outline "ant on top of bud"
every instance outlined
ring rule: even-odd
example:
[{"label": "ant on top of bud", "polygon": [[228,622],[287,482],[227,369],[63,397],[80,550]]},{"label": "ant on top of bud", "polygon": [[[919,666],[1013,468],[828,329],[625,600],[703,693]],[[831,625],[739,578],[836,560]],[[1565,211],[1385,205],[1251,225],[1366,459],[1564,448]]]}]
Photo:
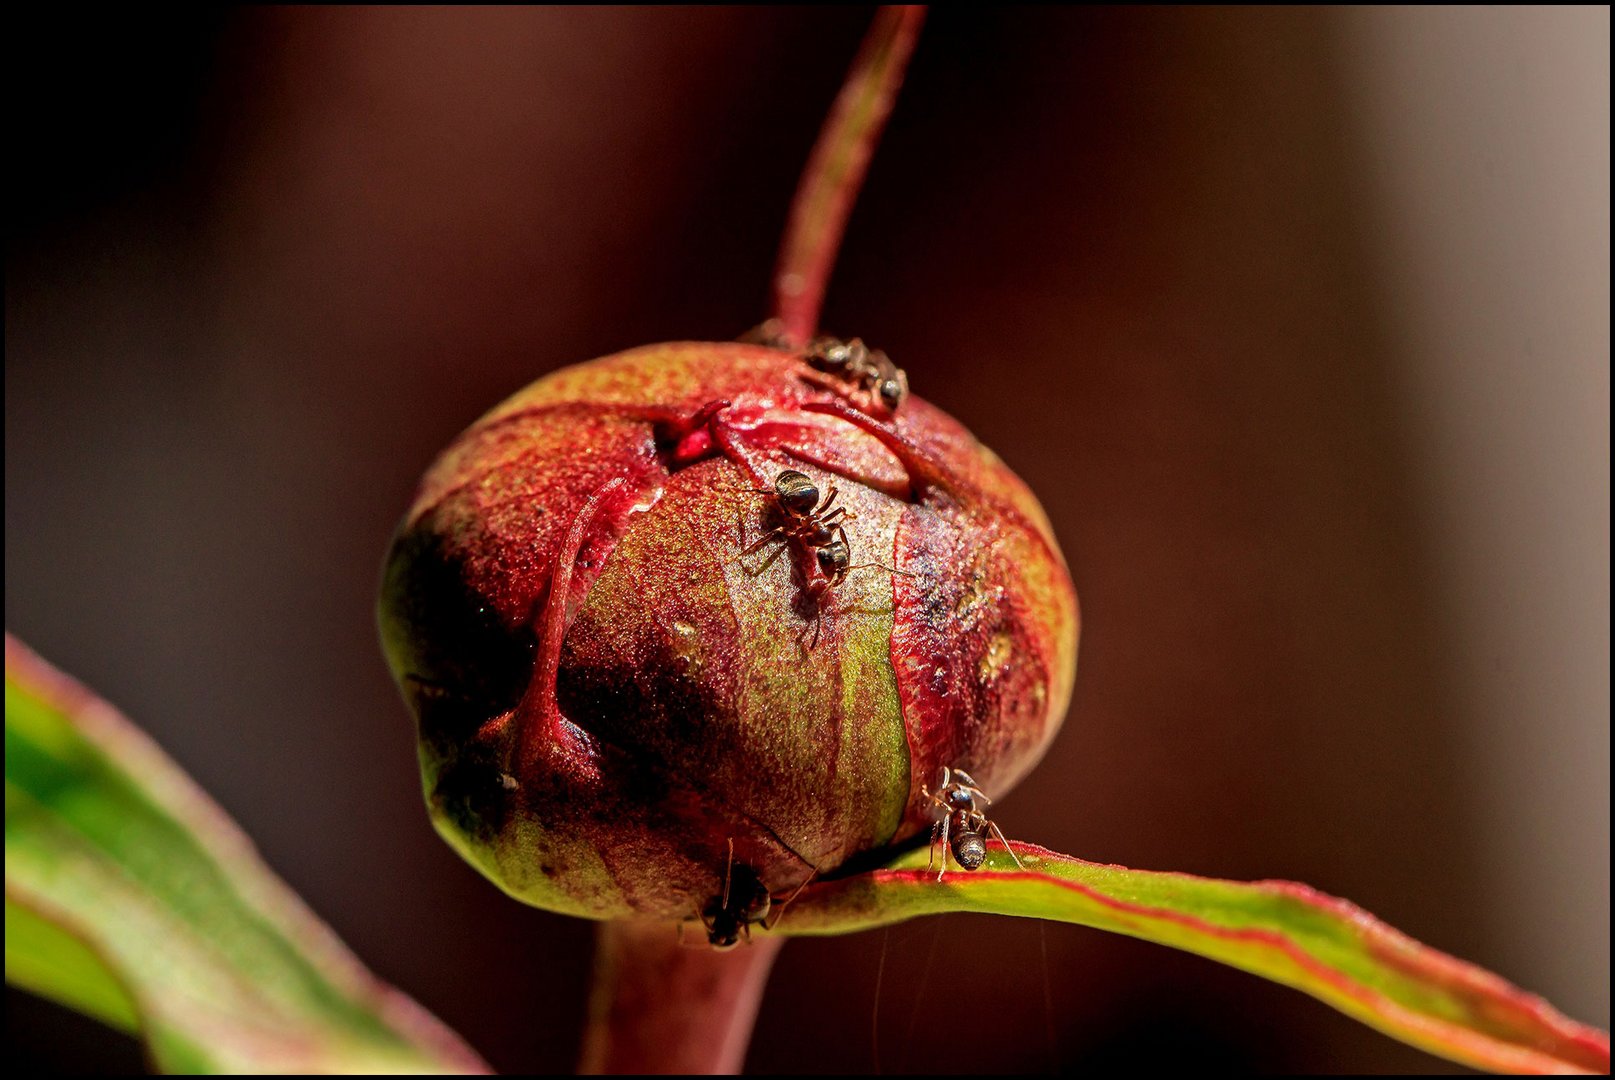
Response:
[{"label": "ant on top of bud", "polygon": [[815,369],[835,376],[856,388],[870,404],[889,414],[895,412],[909,394],[906,373],[892,362],[883,350],[868,348],[858,337],[845,341],[831,337],[819,337],[809,344],[805,358]]},{"label": "ant on top of bud", "polygon": [[[821,335],[809,343],[802,358],[819,371],[832,375],[858,392],[867,411],[891,415],[907,399],[909,389],[906,373],[895,365],[883,350],[868,348],[859,337],[846,340]],[[783,324],[777,319],[769,319],[741,335],[738,341],[776,349],[789,349],[789,344],[783,333]],[[815,379],[810,381],[822,386],[826,385]]]}]

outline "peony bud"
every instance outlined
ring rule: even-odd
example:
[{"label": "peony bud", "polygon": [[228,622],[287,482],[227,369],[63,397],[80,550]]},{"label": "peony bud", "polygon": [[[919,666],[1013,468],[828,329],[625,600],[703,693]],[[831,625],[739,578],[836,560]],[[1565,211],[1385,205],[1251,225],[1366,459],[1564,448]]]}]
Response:
[{"label": "peony bud", "polygon": [[1024,484],[953,419],[916,397],[884,354],[856,347],[862,368],[826,360],[821,342],[804,355],[756,344],[680,343],[645,347],[559,371],[534,383],[476,422],[432,465],[397,533],[386,564],[379,618],[389,663],[418,720],[425,794],[437,829],[464,856],[514,897],[544,908],[590,917],[695,918],[722,889],[730,852],[774,893],[931,827],[924,791],[944,766],[965,767],[995,797],[1010,789],[1038,760],[1064,717],[1075,669],[1076,595],[1045,515]]}]

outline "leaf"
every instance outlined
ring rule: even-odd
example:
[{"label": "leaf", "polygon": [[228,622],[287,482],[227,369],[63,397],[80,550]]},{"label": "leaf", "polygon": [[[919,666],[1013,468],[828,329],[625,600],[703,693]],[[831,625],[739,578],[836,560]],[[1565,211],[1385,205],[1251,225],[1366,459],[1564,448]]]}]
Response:
[{"label": "leaf", "polygon": [[1353,904],[1290,881],[1244,883],[1091,863],[1026,844],[1012,844],[1025,867],[1021,870],[996,846],[983,868],[970,873],[951,867],[940,884],[923,851],[910,852],[883,868],[807,888],[791,905],[778,930],[789,935],[835,934],[881,926],[928,914],[967,911],[1051,919],[1122,933],[1202,955],[1303,991],[1394,1038],[1457,1062],[1492,1071],[1546,1073],[1610,1071],[1609,1035],[1566,1018],[1542,1000],[1477,967],[1418,943]]},{"label": "leaf", "polygon": [[485,1072],[488,1068],[458,1037],[410,999],[373,976],[263,863],[243,833],[148,738],[119,714],[7,635],[5,691],[6,980],[144,1038],[155,1066],[169,1072]]}]

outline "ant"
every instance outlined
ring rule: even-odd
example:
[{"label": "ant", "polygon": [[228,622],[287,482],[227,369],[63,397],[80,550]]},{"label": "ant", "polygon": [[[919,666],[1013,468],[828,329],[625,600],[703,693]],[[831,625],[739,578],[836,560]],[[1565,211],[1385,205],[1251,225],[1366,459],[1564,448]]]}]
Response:
[{"label": "ant", "polygon": [[845,342],[832,337],[820,337],[808,345],[806,359],[813,367],[852,383],[888,412],[894,412],[906,399],[908,388],[906,373],[892,362],[884,351],[878,349],[870,350],[858,337]]},{"label": "ant", "polygon": [[986,856],[986,831],[991,830],[1020,869],[1024,868],[999,827],[986,816],[984,809],[992,801],[963,769],[942,767],[938,790],[933,792],[921,786],[933,809],[943,811],[933,826],[930,867],[935,861],[935,854],[940,842],[943,861],[936,880],[942,881],[950,848],[959,866],[966,871],[973,871],[982,865]]},{"label": "ant", "polygon": [[821,501],[818,487],[804,474],[793,470],[784,470],[777,475],[773,489],[752,489],[759,493],[771,496],[780,513],[780,522],[736,558],[742,558],[751,554],[779,535],[797,541],[813,551],[822,577],[809,583],[807,590],[815,606],[814,634],[809,649],[816,647],[820,634],[824,604],[831,590],[843,582],[852,571],[872,567],[908,577],[916,575],[875,562],[852,565],[845,524],[856,516],[842,507],[831,508],[838,494],[833,481]]},{"label": "ant", "polygon": [[756,870],[743,863],[736,865],[734,859],[734,840],[730,838],[722,893],[708,902],[699,917],[707,932],[708,943],[717,951],[726,951],[734,947],[743,939],[750,943],[750,926],[759,923],[766,932],[777,926],[785,910],[813,878],[813,872],[775,910],[771,893],[761,880]]}]

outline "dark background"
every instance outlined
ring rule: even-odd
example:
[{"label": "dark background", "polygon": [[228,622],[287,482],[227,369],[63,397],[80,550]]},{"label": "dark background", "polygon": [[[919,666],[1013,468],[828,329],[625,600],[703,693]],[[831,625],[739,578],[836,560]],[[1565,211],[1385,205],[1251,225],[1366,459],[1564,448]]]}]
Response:
[{"label": "dark background", "polygon": [[[1065,732],[998,817],[1009,834],[1097,860],[1239,878],[1290,877],[1351,898],[1422,940],[1497,970],[1584,1020],[1608,1026],[1608,13],[991,9],[933,13],[832,282],[824,326],[887,348],[923,395],[963,419],[1041,494],[1072,567],[1085,617],[1075,700]],[[554,367],[655,340],[733,337],[763,317],[776,236],[800,167],[868,18],[862,9],[266,10],[182,14],[100,10],[8,19],[5,625],[142,723],[256,838],[268,860],[375,970],[426,1004],[505,1072],[570,1068],[582,1018],[591,928],[507,900],[435,838],[421,804],[410,723],[379,657],[372,614],[380,558],[417,477],[440,447],[488,406]],[[1029,1071],[1114,1065],[1253,1070],[1447,1070],[1294,992],[1183,954],[1074,927],[951,915],[870,934],[791,943],[776,968],[747,1064],[752,1072]],[[138,1067],[133,1042],[8,990],[7,1060],[69,1072]]]}]

